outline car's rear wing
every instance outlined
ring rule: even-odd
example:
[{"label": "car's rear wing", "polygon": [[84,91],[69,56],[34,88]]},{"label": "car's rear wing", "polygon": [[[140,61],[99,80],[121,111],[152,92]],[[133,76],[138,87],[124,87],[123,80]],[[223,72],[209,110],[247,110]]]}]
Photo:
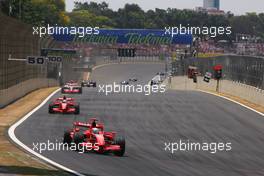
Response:
[{"label": "car's rear wing", "polygon": [[79,122],[74,122],[73,124],[75,125],[73,126],[86,127],[88,128],[91,127],[91,124],[87,123]]}]

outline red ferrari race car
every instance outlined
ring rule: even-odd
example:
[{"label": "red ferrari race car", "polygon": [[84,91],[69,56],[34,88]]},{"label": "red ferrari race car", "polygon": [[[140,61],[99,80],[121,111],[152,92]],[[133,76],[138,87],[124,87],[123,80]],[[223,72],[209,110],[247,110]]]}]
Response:
[{"label": "red ferrari race car", "polygon": [[104,125],[101,123],[97,123],[97,122],[96,118],[92,118],[86,123],[78,122],[74,122],[74,127],[64,133],[64,137],[63,142],[69,145],[74,144],[77,146],[81,146],[85,148],[87,146],[89,146],[90,150],[102,154],[108,153],[112,153],[117,156],[123,156],[125,152],[125,139],[122,137],[116,137],[116,132],[105,132],[104,129]]},{"label": "red ferrari race car", "polygon": [[49,104],[49,113],[70,113],[79,114],[80,112],[80,106],[78,102],[77,104],[73,98],[66,98],[65,96],[62,98],[58,98],[54,101]]},{"label": "red ferrari race car", "polygon": [[78,86],[78,83],[76,81],[72,80],[68,81],[65,85],[72,86]]},{"label": "red ferrari race car", "polygon": [[79,83],[75,83],[75,82],[73,83],[66,83],[61,89],[61,93],[64,94],[76,94],[74,93],[78,94],[82,94],[82,87],[77,84]]}]

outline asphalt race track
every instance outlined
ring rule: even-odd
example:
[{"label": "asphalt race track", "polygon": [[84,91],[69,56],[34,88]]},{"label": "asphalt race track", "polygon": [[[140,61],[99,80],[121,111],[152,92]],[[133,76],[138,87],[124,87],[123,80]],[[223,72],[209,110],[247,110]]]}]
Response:
[{"label": "asphalt race track", "polygon": [[[126,93],[105,95],[92,88],[85,88],[82,95],[73,95],[81,103],[81,114],[77,116],[72,115],[48,114],[48,103],[16,129],[15,133],[18,139],[33,149],[33,142],[61,141],[65,129],[69,128],[74,120],[84,121],[91,117],[95,117],[104,122],[106,129],[116,131],[126,137],[126,152],[124,157],[118,157],[111,155],[101,155],[93,153],[87,153],[81,154],[74,151],[44,151],[43,155],[71,169],[87,175],[112,176],[138,176],[142,175],[151,176],[175,175],[180,176],[259,176],[264,175],[264,117],[243,107],[218,97],[204,93],[188,91],[168,91],[163,94],[152,94],[148,96],[140,93]],[[117,82],[137,76],[139,83],[147,83],[158,72],[164,70],[164,64],[120,64],[106,66],[96,69],[91,76],[99,84]],[[207,151],[178,151],[173,154],[164,150],[164,142],[177,142],[181,139],[199,142],[232,142],[232,151],[219,151],[214,154]],[[54,98],[62,95],[58,93]]]}]

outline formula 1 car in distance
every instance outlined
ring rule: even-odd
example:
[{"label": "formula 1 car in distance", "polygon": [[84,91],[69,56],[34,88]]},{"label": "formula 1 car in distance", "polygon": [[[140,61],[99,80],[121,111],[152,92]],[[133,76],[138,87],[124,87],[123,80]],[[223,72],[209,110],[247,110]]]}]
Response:
[{"label": "formula 1 car in distance", "polygon": [[79,114],[80,112],[80,107],[79,103],[75,102],[76,101],[72,98],[66,98],[65,96],[62,98],[58,98],[49,104],[49,113],[68,113]]},{"label": "formula 1 car in distance", "polygon": [[81,86],[84,87],[96,87],[96,81],[89,80],[87,81],[83,80],[81,83]]},{"label": "formula 1 car in distance", "polygon": [[155,85],[159,85],[159,82],[156,80],[151,80],[150,85],[151,86]]},{"label": "formula 1 car in distance", "polygon": [[163,72],[158,72],[157,75],[163,76],[167,75]]},{"label": "formula 1 car in distance", "polygon": [[76,81],[72,80],[69,81],[65,83],[67,84],[64,85],[73,86],[78,86],[78,83]]},{"label": "formula 1 car in distance", "polygon": [[129,85],[129,82],[127,81],[122,81],[121,80],[120,85]]},{"label": "formula 1 car in distance", "polygon": [[97,119],[96,118],[92,118],[87,122],[89,123],[75,122],[73,123],[74,127],[71,129],[65,132],[63,142],[71,146],[72,142],[78,146],[82,146],[84,147],[88,145],[92,145],[91,151],[93,151],[100,154],[112,153],[117,156],[123,156],[125,152],[125,139],[122,137],[118,137],[116,136],[116,132],[105,132],[104,129],[104,125],[101,123],[97,123]]},{"label": "formula 1 car in distance", "polygon": [[80,86],[76,83],[68,83],[61,88],[61,93],[64,94],[82,94],[82,87]]},{"label": "formula 1 car in distance", "polygon": [[129,78],[129,81],[134,82],[135,82],[139,79],[135,78]]}]

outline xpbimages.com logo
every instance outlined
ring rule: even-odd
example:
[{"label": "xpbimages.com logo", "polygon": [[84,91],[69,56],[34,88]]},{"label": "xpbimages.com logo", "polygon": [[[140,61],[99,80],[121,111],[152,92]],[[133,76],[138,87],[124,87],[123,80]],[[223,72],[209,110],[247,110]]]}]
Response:
[{"label": "xpbimages.com logo", "polygon": [[44,142],[36,142],[32,143],[32,147],[33,151],[40,153],[40,154],[46,151],[77,151],[80,153],[84,153],[87,151],[97,151],[100,149],[98,143],[91,143],[87,142],[83,143],[79,143],[77,144],[73,142],[70,144],[64,143],[57,140],[53,141],[48,140]]},{"label": "xpbimages.com logo", "polygon": [[149,95],[153,93],[164,93],[166,90],[166,85],[161,84],[153,85],[145,84],[147,85],[139,85],[141,84],[133,85],[124,85],[118,84],[114,82],[113,84],[101,85],[98,86],[99,88],[98,92],[101,93],[105,93],[103,94],[108,95],[111,93],[144,93],[144,95]]},{"label": "xpbimages.com logo", "polygon": [[170,142],[165,142],[164,145],[164,151],[168,152],[172,154],[176,153],[177,152],[197,152],[201,151],[208,152],[212,154],[214,154],[218,152],[227,152],[232,150],[232,143],[230,142],[198,142],[187,140],[178,140],[180,141]]},{"label": "xpbimages.com logo", "polygon": [[55,35],[53,34],[60,35],[68,35],[68,34],[72,35],[76,35],[79,37],[83,37],[86,35],[98,35],[99,33],[99,27],[66,27],[60,26],[54,25],[56,26],[50,26],[49,24],[46,26],[32,27],[33,31],[32,35],[37,35],[40,37],[47,35]]},{"label": "xpbimages.com logo", "polygon": [[219,27],[211,26],[210,27],[206,26],[198,27],[200,26],[190,26],[189,24],[186,26],[185,26],[181,24],[178,26],[170,27],[166,27],[164,28],[165,32],[165,35],[171,35],[172,37],[175,35],[183,35],[187,34],[196,35],[196,36],[203,35],[209,36],[213,38],[214,38],[219,35],[231,35],[232,33],[232,27],[228,26],[224,27],[220,26]]}]

